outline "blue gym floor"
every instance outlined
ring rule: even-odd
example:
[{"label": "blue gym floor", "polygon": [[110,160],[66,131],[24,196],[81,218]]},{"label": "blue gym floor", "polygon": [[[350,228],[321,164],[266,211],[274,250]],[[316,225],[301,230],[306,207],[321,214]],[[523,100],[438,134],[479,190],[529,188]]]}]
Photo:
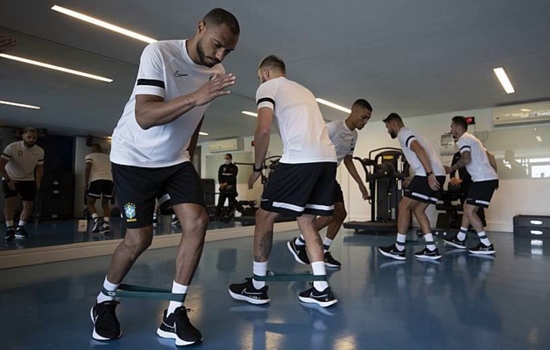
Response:
[{"label": "blue gym floor", "polygon": [[[454,252],[440,245],[444,255],[440,262],[420,262],[413,259],[412,253],[421,247],[409,246],[407,262],[397,262],[377,254],[375,245],[390,243],[393,237],[374,237],[342,232],[333,245],[332,254],[344,264],[341,270],[330,273],[330,282],[340,302],[332,308],[305,307],[298,302],[297,293],[307,288],[304,282],[275,282],[270,284],[271,304],[265,308],[235,301],[228,295],[227,286],[251,274],[252,253],[251,248],[252,238],[241,238],[207,243],[198,271],[186,302],[192,322],[201,330],[205,342],[191,348],[212,349],[524,349],[550,349],[550,241],[515,238],[510,233],[489,233],[498,253],[494,259],[470,256],[465,252]],[[124,337],[106,344],[91,340],[92,324],[88,313],[101,286],[111,257],[99,257],[38,266],[0,270],[0,336],[2,349],[174,349],[174,341],[157,338],[155,331],[160,321],[165,302],[132,299],[124,300],[117,310]],[[148,251],[140,258],[126,279],[128,283],[170,288],[174,271],[175,248]],[[296,264],[284,244],[298,232],[276,233],[270,268],[275,271],[307,271],[306,266]]]}]

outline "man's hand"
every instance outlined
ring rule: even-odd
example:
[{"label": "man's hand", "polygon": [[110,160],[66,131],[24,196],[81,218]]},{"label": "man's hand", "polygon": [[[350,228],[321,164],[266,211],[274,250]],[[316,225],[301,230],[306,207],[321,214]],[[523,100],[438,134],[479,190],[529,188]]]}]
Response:
[{"label": "man's hand", "polygon": [[220,187],[219,188],[220,190],[224,190],[226,188],[227,184],[228,183],[220,183]]},{"label": "man's hand", "polygon": [[433,191],[436,191],[440,189],[440,185],[436,177],[433,173],[428,176],[428,183],[430,187]]},{"label": "man's hand", "polygon": [[36,190],[39,191],[40,189],[41,184],[40,183],[39,181],[35,181],[36,186]]},{"label": "man's hand", "polygon": [[366,186],[362,183],[360,183],[359,186],[359,188],[362,194],[362,199],[365,200],[369,199],[370,197],[369,191],[367,190]]},{"label": "man's hand", "polygon": [[252,189],[255,182],[257,181],[261,174],[261,172],[257,171],[253,171],[250,176],[248,182],[248,188],[251,189]]},{"label": "man's hand", "polygon": [[410,176],[403,178],[403,187],[405,187],[405,188],[409,186],[412,180],[412,177]]},{"label": "man's hand", "polygon": [[224,89],[235,84],[236,79],[234,75],[230,73],[231,74],[218,75],[220,74],[215,74],[211,80],[196,91],[193,94],[195,98],[195,102],[197,106],[201,106],[206,104],[218,97],[230,94],[230,91],[224,90]]},{"label": "man's hand", "polygon": [[458,178],[453,178],[455,177],[451,178],[450,179],[449,184],[453,186],[457,186],[461,184],[462,182],[462,180]]},{"label": "man's hand", "polygon": [[446,174],[450,174],[452,172],[452,168],[448,166],[444,166],[446,173]]},{"label": "man's hand", "polygon": [[16,189],[16,184],[17,182],[13,180],[8,180],[7,183],[8,187],[11,191],[15,191]]}]

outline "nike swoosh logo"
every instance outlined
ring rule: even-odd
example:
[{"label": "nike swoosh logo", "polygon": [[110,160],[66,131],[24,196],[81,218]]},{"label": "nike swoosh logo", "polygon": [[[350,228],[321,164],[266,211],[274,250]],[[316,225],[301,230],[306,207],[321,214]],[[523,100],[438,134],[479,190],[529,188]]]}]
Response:
[{"label": "nike swoosh logo", "polygon": [[177,77],[181,77],[188,76],[188,74],[186,73],[179,73],[179,71],[178,69],[175,73],[174,71],[174,76]]},{"label": "nike swoosh logo", "polygon": [[328,294],[319,295],[315,296],[312,292],[310,295],[310,297],[315,298],[319,298],[328,297]]},{"label": "nike swoosh logo", "polygon": [[174,329],[175,328],[175,324],[174,326],[171,326],[167,324],[163,321],[162,324],[163,322],[163,326],[164,324],[167,328]]},{"label": "nike swoosh logo", "polygon": [[246,287],[243,291],[243,294],[256,295],[260,295],[263,293],[259,292],[251,292],[247,291]]}]

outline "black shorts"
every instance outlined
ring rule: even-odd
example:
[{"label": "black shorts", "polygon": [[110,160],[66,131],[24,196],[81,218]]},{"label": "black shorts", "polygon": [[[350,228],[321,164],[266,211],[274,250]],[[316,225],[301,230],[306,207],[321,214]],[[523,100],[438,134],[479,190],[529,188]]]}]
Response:
[{"label": "black shorts", "polygon": [[442,189],[446,179],[446,176],[435,176],[440,185],[440,189],[436,191],[432,190],[429,185],[426,176],[414,176],[411,182],[408,187],[404,189],[404,196],[425,203],[436,204],[441,197]]},{"label": "black shorts", "polygon": [[499,180],[493,180],[474,182],[467,196],[466,203],[472,205],[485,208],[488,208],[489,204],[494,192],[499,186]]},{"label": "black shorts", "polygon": [[116,190],[116,196],[117,202],[123,214],[127,228],[140,228],[152,225],[152,221],[156,197],[162,196],[163,192],[168,194],[170,198],[170,205],[174,205],[186,203],[191,203],[204,206],[204,199],[201,181],[199,176],[191,162],[185,162],[174,166],[159,168],[145,168],[112,164],[113,177]]},{"label": "black shorts", "polygon": [[89,188],[87,193],[89,197],[98,198],[104,197],[109,199],[113,197],[113,193],[114,185],[113,181],[107,180],[95,180],[90,183]]},{"label": "black shorts", "polygon": [[37,190],[35,181],[17,181],[15,184],[16,189],[13,192],[8,186],[6,180],[2,180],[2,185],[4,194],[4,198],[16,197],[20,194],[23,201],[34,202]]},{"label": "black shorts", "polygon": [[261,208],[267,211],[280,213],[289,216],[299,216],[306,214],[325,216],[329,216],[333,214],[334,206],[334,191],[336,172],[336,163],[328,162],[320,163],[293,164],[283,163],[279,163],[276,170],[270,177],[262,196]]},{"label": "black shorts", "polygon": [[335,180],[334,191],[334,202],[337,203],[343,203],[344,201],[343,192],[339,183]]}]

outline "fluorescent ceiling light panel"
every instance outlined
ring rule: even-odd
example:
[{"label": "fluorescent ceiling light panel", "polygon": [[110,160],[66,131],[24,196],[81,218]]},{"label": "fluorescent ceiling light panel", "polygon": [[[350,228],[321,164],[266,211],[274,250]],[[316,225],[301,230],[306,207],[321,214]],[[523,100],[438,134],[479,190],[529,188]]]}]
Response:
[{"label": "fluorescent ceiling light panel", "polygon": [[330,107],[347,113],[351,113],[351,110],[342,106],[336,104],[320,98],[316,98],[316,101],[321,104],[323,104]]},{"label": "fluorescent ceiling light panel", "polygon": [[78,12],[56,5],[55,5],[50,9],[81,20],[104,28],[133,38],[148,43],[152,43],[157,41],[157,40],[112,24]]},{"label": "fluorescent ceiling light panel", "polygon": [[495,74],[496,75],[507,94],[511,94],[516,92],[515,91],[506,73],[502,67],[498,67],[500,68],[495,68],[493,69]]},{"label": "fluorescent ceiling light panel", "polygon": [[250,116],[256,117],[259,115],[256,113],[247,111],[243,111],[240,113]]},{"label": "fluorescent ceiling light panel", "polygon": [[519,110],[522,112],[531,112],[531,109],[523,108]]},{"label": "fluorescent ceiling light panel", "polygon": [[41,107],[37,106],[24,104],[0,100],[0,104],[3,104],[13,106],[26,108],[33,109],[41,109]]},{"label": "fluorescent ceiling light panel", "polygon": [[0,57],[17,61],[38,66],[67,73],[89,78],[106,82],[112,82],[113,79],[108,78],[79,71],[58,66],[29,59],[17,56],[10,55],[6,54],[0,54]]},{"label": "fluorescent ceiling light panel", "polygon": [[543,142],[543,138],[542,140],[541,136],[536,136],[537,141],[539,142]]},{"label": "fluorescent ceiling light panel", "polygon": [[210,134],[206,132],[199,132],[199,135],[206,136],[208,136]]}]

